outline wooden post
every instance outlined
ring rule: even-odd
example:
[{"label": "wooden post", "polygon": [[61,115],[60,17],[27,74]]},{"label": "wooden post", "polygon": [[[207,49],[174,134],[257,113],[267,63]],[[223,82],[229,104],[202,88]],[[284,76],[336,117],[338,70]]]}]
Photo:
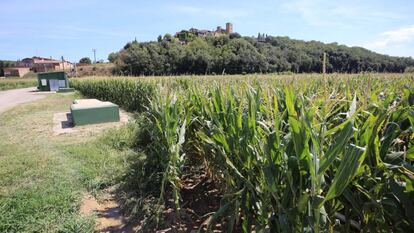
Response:
[{"label": "wooden post", "polygon": [[78,77],[77,74],[77,66],[75,61],[74,64],[74,76],[77,77]]}]

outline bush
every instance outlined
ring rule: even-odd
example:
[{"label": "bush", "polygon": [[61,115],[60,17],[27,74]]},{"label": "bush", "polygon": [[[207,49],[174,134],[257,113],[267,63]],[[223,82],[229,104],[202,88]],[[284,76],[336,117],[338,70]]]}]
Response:
[{"label": "bush", "polygon": [[83,57],[85,58],[81,58],[79,61],[80,64],[91,64],[91,59],[88,57]]},{"label": "bush", "polygon": [[409,66],[411,67],[408,67],[405,69],[405,73],[414,73],[414,67],[413,66]]}]

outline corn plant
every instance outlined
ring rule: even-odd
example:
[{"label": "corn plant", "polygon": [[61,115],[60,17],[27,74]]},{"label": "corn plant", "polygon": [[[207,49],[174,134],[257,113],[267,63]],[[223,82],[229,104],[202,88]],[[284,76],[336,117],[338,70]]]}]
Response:
[{"label": "corn plant", "polygon": [[159,205],[162,206],[165,201],[164,197],[166,192],[167,186],[171,188],[172,193],[177,212],[180,212],[180,194],[181,184],[180,179],[184,162],[185,154],[183,151],[182,146],[185,140],[185,135],[188,123],[188,115],[182,105],[182,102],[175,96],[167,96],[164,100],[154,99],[157,101],[152,101],[149,110],[150,122],[153,122],[157,132],[158,137],[155,138],[158,144],[157,151],[160,157],[159,161],[164,167],[159,199]]},{"label": "corn plant", "polygon": [[[204,100],[204,112],[209,116],[199,134],[200,139],[204,141],[209,155],[207,159],[215,171],[225,180],[226,190],[229,194],[225,196],[221,208],[212,219],[211,223],[224,216],[230,232],[239,222],[244,232],[250,232],[253,226],[257,231],[271,230],[280,232],[305,231],[320,232],[320,228],[334,230],[336,216],[345,216],[339,212],[343,209],[338,199],[343,198],[344,193],[349,194],[349,186],[355,178],[361,174],[361,169],[366,166],[373,167],[378,166],[377,152],[380,145],[375,143],[378,139],[381,127],[393,109],[378,111],[367,118],[357,107],[356,95],[352,101],[339,100],[311,101],[304,98],[295,98],[288,87],[284,92],[276,91],[277,94],[262,98],[260,87],[247,89],[244,102],[233,89],[221,90],[217,88],[210,93],[211,98]],[[365,228],[353,220],[341,217],[349,229],[352,221],[355,231]],[[347,112],[339,112],[344,104],[348,105]],[[364,118],[364,124],[356,125],[358,116],[360,121]],[[331,115],[342,115],[339,120]]]}]

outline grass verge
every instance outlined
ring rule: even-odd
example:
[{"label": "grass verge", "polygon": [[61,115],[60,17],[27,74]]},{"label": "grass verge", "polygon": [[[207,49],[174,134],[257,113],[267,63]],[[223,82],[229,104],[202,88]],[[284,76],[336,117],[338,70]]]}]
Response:
[{"label": "grass verge", "polygon": [[31,79],[13,78],[3,78],[5,79],[0,79],[0,91],[1,91],[20,88],[31,87],[37,86],[37,80],[35,79],[29,78]]},{"label": "grass verge", "polygon": [[113,184],[124,171],[130,159],[136,155],[134,151],[125,148],[129,142],[129,138],[135,129],[131,124],[118,129],[111,129],[99,134],[77,135],[72,133],[53,137],[52,126],[53,113],[65,111],[76,96],[72,94],[68,95],[50,95],[41,101],[22,105],[1,114],[0,131],[2,138],[0,142],[0,232],[94,232],[94,218],[79,216],[80,202],[83,194],[87,191],[98,195],[101,190]]}]

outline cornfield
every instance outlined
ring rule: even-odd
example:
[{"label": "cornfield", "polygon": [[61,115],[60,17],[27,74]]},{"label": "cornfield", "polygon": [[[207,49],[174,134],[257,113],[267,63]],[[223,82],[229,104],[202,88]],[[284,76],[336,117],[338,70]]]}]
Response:
[{"label": "cornfield", "polygon": [[222,193],[220,205],[208,219],[207,230],[212,230],[217,223],[221,223],[222,231],[231,232],[408,232],[414,231],[414,132],[414,77],[399,75],[333,75],[329,76],[309,75],[293,76],[267,76],[211,77],[201,78],[193,77],[143,78],[131,79],[79,80],[74,86],[85,95],[115,102],[131,110],[141,111],[151,128],[149,138],[153,154],[157,154],[162,174],[156,182],[159,186],[158,203],[161,207],[165,203],[166,193],[170,192],[177,212],[182,211],[182,177],[186,175],[185,165],[198,159]]},{"label": "cornfield", "polygon": [[140,112],[145,110],[144,107],[149,105],[149,98],[152,94],[154,90],[153,86],[149,85],[145,85],[140,82],[124,79],[116,79],[108,80],[102,79],[104,80],[88,80],[88,82],[72,81],[70,85],[79,91],[87,97],[97,98],[104,101],[110,101],[118,104],[124,108],[129,111]]}]

